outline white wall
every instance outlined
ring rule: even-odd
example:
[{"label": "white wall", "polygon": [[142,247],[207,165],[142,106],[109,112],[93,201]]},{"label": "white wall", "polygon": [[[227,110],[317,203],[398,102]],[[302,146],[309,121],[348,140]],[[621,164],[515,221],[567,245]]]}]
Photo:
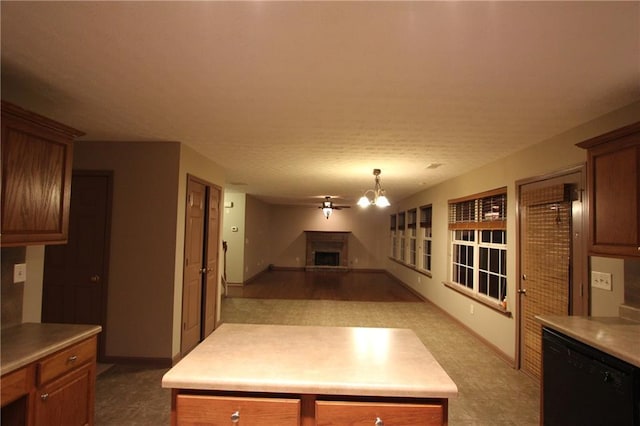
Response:
[{"label": "white wall", "polygon": [[33,322],[37,323],[41,322],[42,297],[43,291],[44,255],[45,246],[26,246],[26,252],[27,278],[24,285],[23,301],[22,318],[22,322]]},{"label": "white wall", "polygon": [[228,283],[243,283],[245,271],[245,240],[246,228],[245,224],[246,208],[246,194],[227,190],[224,194],[224,203],[233,203],[233,208],[224,208],[224,224],[222,234],[222,239],[227,242],[226,269],[226,278]]},{"label": "white wall", "polygon": [[612,290],[607,290],[590,286],[591,296],[591,303],[590,314],[593,316],[617,316],[619,308],[624,302],[624,288],[625,276],[624,259],[590,256],[590,271],[607,272],[612,275]]}]

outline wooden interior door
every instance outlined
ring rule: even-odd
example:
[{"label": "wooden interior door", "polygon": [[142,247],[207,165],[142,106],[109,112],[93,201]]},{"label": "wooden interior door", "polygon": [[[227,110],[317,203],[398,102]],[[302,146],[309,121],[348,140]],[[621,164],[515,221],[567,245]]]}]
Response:
[{"label": "wooden interior door", "polygon": [[585,310],[588,305],[588,293],[585,289],[586,261],[586,253],[584,247],[582,203],[579,199],[583,183],[583,173],[574,173],[567,175],[533,182],[519,186],[519,282],[518,286],[519,300],[519,365],[524,372],[533,377],[540,379],[541,357],[541,324],[535,319],[535,315],[555,315],[586,314]]},{"label": "wooden interior door", "polygon": [[208,189],[208,197],[207,210],[208,212],[206,232],[206,251],[205,255],[206,263],[206,274],[204,292],[204,301],[203,305],[204,309],[203,318],[204,325],[202,339],[206,338],[216,328],[216,317],[218,294],[218,276],[220,232],[220,208],[221,192],[220,188],[211,185]]},{"label": "wooden interior door", "polygon": [[187,194],[185,240],[183,284],[181,352],[183,356],[196,346],[201,341],[202,329],[202,305],[204,269],[203,265],[204,253],[206,189],[205,185],[189,177],[187,184]]},{"label": "wooden interior door", "polygon": [[70,207],[69,232],[68,244],[62,245],[47,245],[45,249],[43,284],[42,322],[89,324],[101,325],[103,329],[98,338],[98,359],[104,358],[104,338],[106,331],[106,316],[109,255],[111,203],[112,191],[112,172],[73,171],[72,180],[72,193]]}]

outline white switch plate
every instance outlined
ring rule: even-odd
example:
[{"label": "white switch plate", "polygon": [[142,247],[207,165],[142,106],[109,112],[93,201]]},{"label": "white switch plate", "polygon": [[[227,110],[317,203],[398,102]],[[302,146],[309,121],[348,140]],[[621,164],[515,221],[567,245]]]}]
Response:
[{"label": "white switch plate", "polygon": [[607,273],[592,271],[591,274],[591,286],[594,288],[598,288],[610,291],[612,290],[612,277],[611,273]]},{"label": "white switch plate", "polygon": [[27,264],[24,263],[20,264],[15,264],[14,267],[14,271],[13,282],[16,283],[25,282],[26,280],[26,265]]}]

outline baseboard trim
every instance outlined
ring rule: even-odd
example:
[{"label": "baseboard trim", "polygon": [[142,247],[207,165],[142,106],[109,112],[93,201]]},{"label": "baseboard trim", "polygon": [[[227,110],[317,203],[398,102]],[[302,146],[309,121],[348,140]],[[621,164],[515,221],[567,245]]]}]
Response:
[{"label": "baseboard trim", "polygon": [[169,368],[173,366],[174,362],[172,358],[162,358],[140,357],[107,356],[106,356],[99,362],[103,363],[118,364],[126,364],[141,365],[158,368]]}]

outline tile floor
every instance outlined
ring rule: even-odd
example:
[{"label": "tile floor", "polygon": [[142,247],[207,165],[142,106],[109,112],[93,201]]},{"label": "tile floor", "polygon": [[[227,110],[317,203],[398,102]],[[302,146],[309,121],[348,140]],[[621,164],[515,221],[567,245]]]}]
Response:
[{"label": "tile floor", "polygon": [[[476,338],[429,303],[395,302],[366,302],[311,300],[284,300],[225,298],[222,304],[222,318],[223,322],[344,326],[395,327],[413,329],[458,386],[459,396],[449,402],[449,425],[531,426],[539,424],[539,386],[536,381],[509,366]],[[170,416],[170,392],[159,385],[166,369],[150,369],[137,366],[116,365],[98,376],[96,398],[96,425],[168,425]]]}]

